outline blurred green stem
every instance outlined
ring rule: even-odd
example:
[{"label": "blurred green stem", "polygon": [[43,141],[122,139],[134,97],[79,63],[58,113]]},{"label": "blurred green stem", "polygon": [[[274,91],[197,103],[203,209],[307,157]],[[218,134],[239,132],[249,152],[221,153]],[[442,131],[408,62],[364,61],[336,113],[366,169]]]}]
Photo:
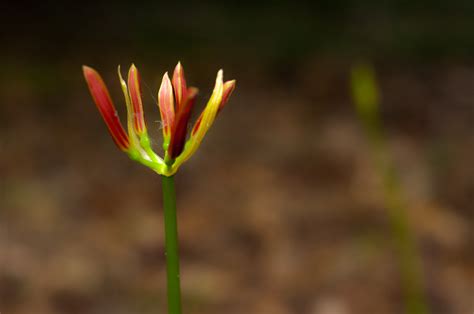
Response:
[{"label": "blurred green stem", "polygon": [[410,314],[423,314],[428,313],[428,308],[424,293],[421,260],[418,251],[416,240],[411,228],[406,206],[402,197],[402,188],[395,170],[388,155],[388,151],[385,147],[385,142],[380,135],[380,141],[372,137],[372,150],[377,163],[378,173],[382,176],[385,194],[385,201],[387,208],[390,223],[393,235],[394,245],[398,257],[401,276],[402,285],[404,293],[406,312]]},{"label": "blurred green stem", "polygon": [[421,260],[418,251],[415,237],[411,229],[406,206],[403,201],[402,187],[392,163],[383,130],[383,126],[379,114],[379,95],[374,72],[371,66],[366,64],[360,64],[353,68],[351,82],[353,96],[359,118],[364,127],[371,146],[372,155],[376,164],[377,170],[383,181],[385,196],[385,202],[393,235],[396,254],[399,260],[399,264],[406,308],[406,312],[410,314],[423,314],[428,313],[428,305],[424,293]]},{"label": "blurred green stem", "polygon": [[165,249],[167,268],[167,284],[168,306],[168,314],[181,314],[181,295],[180,286],[179,263],[178,240],[177,217],[175,188],[174,183],[174,176],[162,176],[162,182],[163,199],[164,209],[165,239]]}]

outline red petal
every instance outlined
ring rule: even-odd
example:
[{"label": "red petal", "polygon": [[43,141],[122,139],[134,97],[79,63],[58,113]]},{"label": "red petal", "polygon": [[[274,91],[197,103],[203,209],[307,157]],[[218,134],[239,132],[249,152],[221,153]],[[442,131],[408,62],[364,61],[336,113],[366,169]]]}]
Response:
[{"label": "red petal", "polygon": [[169,153],[171,158],[175,158],[182,152],[186,138],[188,123],[190,116],[192,108],[194,105],[198,91],[196,88],[191,87],[186,91],[187,96],[185,101],[178,112],[175,119],[173,131],[171,134],[171,139],[169,149]]},{"label": "red petal", "polygon": [[100,75],[93,69],[87,66],[83,66],[83,72],[91,94],[96,105],[103,118],[114,141],[119,148],[124,151],[127,151],[129,147],[129,139],[120,121],[116,110],[114,106],[109,93]]}]

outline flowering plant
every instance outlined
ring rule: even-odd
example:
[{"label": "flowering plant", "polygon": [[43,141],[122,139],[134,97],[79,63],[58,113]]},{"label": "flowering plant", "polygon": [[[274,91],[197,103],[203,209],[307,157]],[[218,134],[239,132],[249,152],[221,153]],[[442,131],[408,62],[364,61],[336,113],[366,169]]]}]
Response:
[{"label": "flowering plant", "polygon": [[123,79],[119,66],[118,74],[124,96],[127,109],[127,131],[123,128],[109,93],[100,75],[93,69],[87,66],[83,66],[83,73],[93,99],[103,118],[116,145],[132,159],[150,168],[161,175],[163,195],[167,273],[168,313],[173,314],[181,314],[181,302],[179,268],[178,237],[176,210],[176,200],[174,184],[174,175],[182,164],[186,161],[195,153],[215,119],[226,103],[235,87],[235,80],[224,82],[222,69],[218,71],[214,89],[206,106],[196,121],[187,139],[188,124],[198,91],[197,88],[187,86],[182,66],[179,62],[173,71],[172,81],[165,72],[158,94],[158,104],[160,111],[162,123],[164,158],[160,157],[153,151],[145,122],[141,94],[140,76],[136,67],[132,64],[129,70],[127,82]]}]

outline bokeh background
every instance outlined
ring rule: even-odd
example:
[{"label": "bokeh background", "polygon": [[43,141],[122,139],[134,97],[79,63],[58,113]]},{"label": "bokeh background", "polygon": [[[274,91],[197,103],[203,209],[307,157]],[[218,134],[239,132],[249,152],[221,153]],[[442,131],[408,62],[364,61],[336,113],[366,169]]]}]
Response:
[{"label": "bokeh background", "polygon": [[179,59],[183,63],[189,83],[200,88],[199,105],[201,109],[211,91],[217,69],[224,68],[226,79],[237,78],[237,89],[195,156],[180,169],[177,180],[184,313],[327,314],[366,313],[403,313],[403,293],[380,177],[375,168],[371,150],[351,100],[349,86],[350,67],[361,59],[374,63],[382,95],[381,113],[389,150],[400,178],[413,232],[416,236],[422,261],[423,280],[432,313],[472,314],[474,289],[473,216],[474,196],[474,2],[466,0],[436,1],[369,1],[339,0],[303,2],[272,1],[256,3],[251,1],[106,3],[72,2],[5,3],[1,4],[0,144],[0,312],[7,314],[107,314],[166,313],[166,300],[160,177],[130,160],[116,149],[91,99],[80,71],[83,63],[100,70],[122,114],[124,108],[116,73],[118,63],[126,68],[133,61],[141,71],[148,125],[159,151],[159,113],[154,101],[162,73],[171,71]]}]

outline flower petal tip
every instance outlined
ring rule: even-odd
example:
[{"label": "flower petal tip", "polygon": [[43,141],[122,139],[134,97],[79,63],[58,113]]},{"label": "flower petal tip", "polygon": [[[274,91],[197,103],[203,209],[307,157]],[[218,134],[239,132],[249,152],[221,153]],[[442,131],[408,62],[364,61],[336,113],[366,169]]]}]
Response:
[{"label": "flower petal tip", "polygon": [[175,68],[173,73],[172,82],[176,104],[176,111],[179,111],[183,104],[186,98],[187,87],[183,68],[180,62],[179,61]]},{"label": "flower petal tip", "polygon": [[173,125],[175,113],[174,104],[173,92],[173,88],[167,71],[163,76],[162,82],[158,94],[158,103],[163,124],[163,132],[164,136],[169,138],[171,129]]},{"label": "flower petal tip", "polygon": [[88,65],[83,65],[82,68],[84,76],[86,79],[87,80],[92,76],[94,76],[99,75],[97,71],[91,67],[87,66]]},{"label": "flower petal tip", "polygon": [[236,80],[225,81],[223,88],[223,93],[221,102],[219,106],[219,111],[223,110],[222,109],[228,101],[229,98],[235,88],[236,82]]}]

